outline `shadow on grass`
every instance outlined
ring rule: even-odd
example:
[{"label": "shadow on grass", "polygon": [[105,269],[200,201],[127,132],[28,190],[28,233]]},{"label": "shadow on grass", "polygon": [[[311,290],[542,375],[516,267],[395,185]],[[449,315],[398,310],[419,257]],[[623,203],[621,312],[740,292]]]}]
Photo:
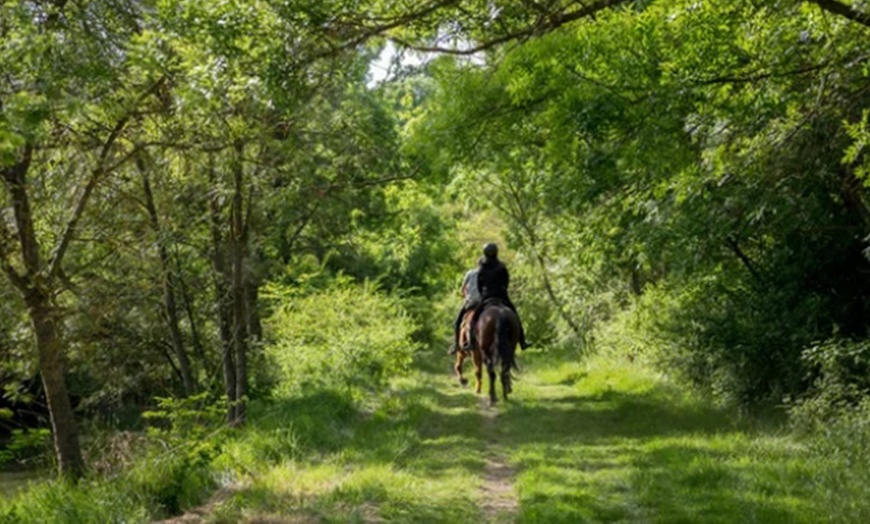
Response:
[{"label": "shadow on grass", "polygon": [[280,515],[322,522],[369,522],[384,519],[391,522],[439,522],[468,522],[479,518],[479,510],[473,503],[473,492],[454,482],[454,478],[472,477],[483,468],[483,460],[477,450],[479,443],[474,429],[479,425],[479,413],[467,408],[467,400],[433,389],[430,384],[411,385],[379,403],[376,408],[364,408],[339,394],[321,392],[301,398],[279,400],[264,409],[250,425],[268,433],[291,427],[296,449],[292,455],[275,456],[270,470],[236,493],[213,518],[218,522],[235,522],[243,520],[243,514]]},{"label": "shadow on grass", "polygon": [[[444,387],[450,375],[431,376],[404,387],[376,409],[366,412],[338,394],[320,393],[308,397],[278,402],[256,425],[272,428],[291,423],[307,460],[312,455],[328,456],[354,468],[381,468],[448,485],[455,479],[481,479],[488,454],[506,451],[517,470],[517,491],[520,501],[520,522],[810,522],[808,470],[782,449],[754,450],[746,433],[728,412],[705,405],[682,400],[665,386],[633,391],[614,389],[585,392],[581,386],[588,377],[580,371],[537,390],[521,381],[516,389],[531,388],[511,402],[499,406],[494,422],[485,422],[476,397],[456,387]],[[430,516],[426,521],[465,522],[480,514],[470,507],[456,514],[455,506],[473,500],[474,486],[455,486],[458,498],[436,503],[422,495],[404,496],[398,487],[371,489],[397,481],[384,478],[357,488],[347,487],[317,496],[319,501],[307,507],[327,521],[331,512],[353,521],[371,517],[341,511],[349,503],[374,503],[380,517],[412,522],[414,514]],[[250,497],[264,501],[258,506],[269,509],[268,494],[261,491]]]},{"label": "shadow on grass", "polygon": [[562,394],[545,400],[531,399],[510,403],[501,410],[498,421],[501,444],[510,450],[517,468],[521,505],[520,522],[809,522],[809,471],[782,449],[753,449],[750,438],[728,412],[698,403],[681,402],[666,388],[655,387],[641,393],[612,390],[585,394],[561,385]]}]

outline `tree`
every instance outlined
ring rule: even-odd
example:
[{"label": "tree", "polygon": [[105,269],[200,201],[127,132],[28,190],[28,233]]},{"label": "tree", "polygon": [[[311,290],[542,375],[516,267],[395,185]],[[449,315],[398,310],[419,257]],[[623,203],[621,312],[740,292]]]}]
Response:
[{"label": "tree", "polygon": [[[125,77],[125,68],[110,48],[131,36],[136,29],[113,17],[134,10],[132,5],[78,7],[61,3],[44,5],[29,3],[3,5],[3,35],[7,48],[3,54],[2,113],[0,117],[3,186],[13,214],[0,224],[0,261],[7,276],[25,301],[35,337],[40,370],[50,411],[59,471],[77,477],[83,468],[74,417],[64,381],[64,349],[59,330],[63,315],[55,300],[67,281],[62,265],[85,212],[98,186],[131,156],[131,149],[124,144],[123,137],[164,81],[158,77],[136,81]],[[58,220],[46,220],[36,205],[43,195],[51,198],[52,190],[64,190],[65,178],[81,183],[68,202],[71,212]],[[73,154],[78,157],[73,163],[63,157]],[[37,176],[45,178],[34,184]]]}]

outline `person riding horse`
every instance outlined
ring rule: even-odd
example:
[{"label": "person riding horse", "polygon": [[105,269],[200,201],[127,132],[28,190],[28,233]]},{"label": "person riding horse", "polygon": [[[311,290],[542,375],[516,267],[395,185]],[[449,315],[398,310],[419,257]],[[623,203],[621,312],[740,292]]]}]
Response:
[{"label": "person riding horse", "polygon": [[[483,256],[479,261],[477,271],[477,289],[480,296],[470,323],[470,331],[469,343],[472,347],[477,320],[484,308],[494,301],[499,301],[509,308],[519,317],[518,312],[508,296],[509,278],[509,273],[506,266],[498,259],[498,246],[494,243],[487,243],[483,249]],[[463,316],[470,308],[466,300],[454,324],[454,345],[449,353],[455,353],[458,347],[459,327]],[[520,323],[520,345],[524,350],[530,345],[525,339],[522,323]]]},{"label": "person riding horse", "polygon": [[462,322],[467,312],[477,307],[481,300],[477,279],[479,268],[475,267],[465,273],[461,287],[461,293],[463,297],[463,302],[459,312],[454,322],[454,340],[449,350],[449,354],[456,354],[460,347],[459,341]]}]

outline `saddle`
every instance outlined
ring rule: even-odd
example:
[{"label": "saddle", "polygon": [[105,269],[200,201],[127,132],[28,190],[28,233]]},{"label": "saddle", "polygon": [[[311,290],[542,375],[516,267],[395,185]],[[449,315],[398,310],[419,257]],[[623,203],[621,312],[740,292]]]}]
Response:
[{"label": "saddle", "polygon": [[487,308],[491,306],[504,306],[505,302],[501,298],[497,297],[490,297],[483,300],[481,305],[478,306],[477,310],[481,312]]},{"label": "saddle", "polygon": [[459,338],[460,348],[468,348],[473,347],[474,339],[471,332],[471,327],[476,312],[482,313],[486,308],[493,306],[504,306],[504,301],[497,297],[489,297],[476,307],[469,310],[464,314],[460,327],[460,331]]}]

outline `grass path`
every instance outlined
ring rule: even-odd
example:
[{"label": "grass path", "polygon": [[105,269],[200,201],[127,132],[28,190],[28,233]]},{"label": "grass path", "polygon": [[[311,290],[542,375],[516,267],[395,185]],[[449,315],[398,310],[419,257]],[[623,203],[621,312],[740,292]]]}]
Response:
[{"label": "grass path", "polygon": [[[554,362],[546,353],[521,354],[522,374],[512,402],[490,409],[469,390],[456,386],[443,361],[432,365],[415,377],[398,382],[391,395],[369,409],[346,412],[334,420],[333,435],[294,456],[277,456],[269,466],[252,472],[232,496],[218,503],[204,520],[215,522],[567,522],[764,522],[817,522],[825,519],[824,501],[812,500],[816,481],[805,449],[772,424],[767,427],[736,423],[734,417],[682,392],[659,377],[630,364]],[[294,427],[304,429],[306,418],[322,416],[326,405],[292,408]],[[272,425],[257,429],[269,433]]]},{"label": "grass path", "polygon": [[479,404],[483,417],[482,425],[485,429],[484,433],[492,436],[487,441],[488,446],[483,473],[484,477],[480,492],[481,503],[484,510],[484,517],[487,522],[510,522],[515,519],[518,509],[518,502],[514,492],[515,474],[515,468],[509,463],[507,454],[500,442],[498,422],[498,408],[490,407],[488,401],[485,396],[481,396]]}]

